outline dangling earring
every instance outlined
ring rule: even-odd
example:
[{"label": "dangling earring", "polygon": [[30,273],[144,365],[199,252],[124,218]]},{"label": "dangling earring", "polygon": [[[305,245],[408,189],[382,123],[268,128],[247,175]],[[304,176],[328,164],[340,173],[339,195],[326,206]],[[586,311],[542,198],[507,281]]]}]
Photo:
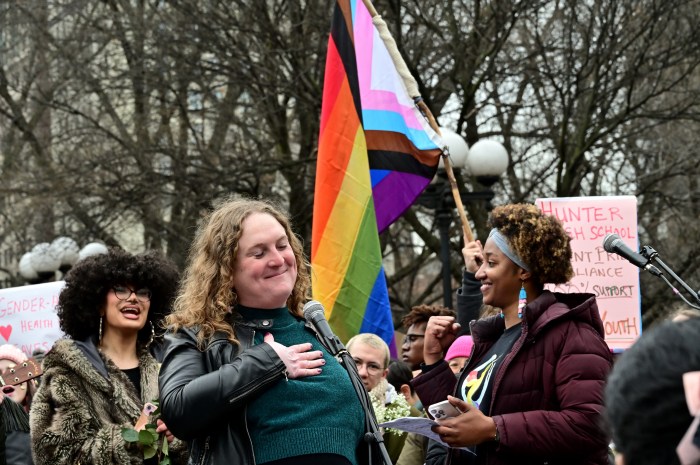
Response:
[{"label": "dangling earring", "polygon": [[146,347],[149,347],[152,343],[154,341],[155,335],[154,325],[152,321],[149,320],[149,322],[151,326],[151,336],[149,340],[146,344]]},{"label": "dangling earring", "polygon": [[98,343],[100,346],[102,341],[103,327],[103,318],[104,317],[100,316],[99,325],[99,329],[98,333],[99,339],[98,338]]},{"label": "dangling earring", "polygon": [[518,313],[518,318],[522,318],[523,311],[525,307],[527,304],[527,296],[526,291],[524,288],[524,280],[521,285],[521,288],[519,292]]},{"label": "dangling earring", "polygon": [[501,318],[504,318],[504,314],[502,310],[502,309],[499,308],[497,311],[497,315]]}]

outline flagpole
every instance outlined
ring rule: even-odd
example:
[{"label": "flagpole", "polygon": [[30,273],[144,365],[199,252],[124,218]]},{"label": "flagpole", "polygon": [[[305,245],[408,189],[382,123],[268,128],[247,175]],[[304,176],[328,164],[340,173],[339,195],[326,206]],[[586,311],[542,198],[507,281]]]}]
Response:
[{"label": "flagpole", "polygon": [[473,233],[468,221],[461,198],[456,180],[454,175],[451,160],[450,162],[449,152],[446,154],[443,153],[443,161],[445,169],[450,185],[457,210],[461,220],[463,232],[465,238],[465,242],[473,242],[474,238]]},{"label": "flagpole", "polygon": [[[406,87],[409,94],[414,100],[421,111],[427,119],[429,124],[434,131],[441,135],[441,132],[430,110],[423,100],[418,89],[418,85],[409,70],[399,51],[395,41],[391,35],[386,24],[376,10],[370,0],[362,0],[372,17],[372,21],[384,43],[394,64]],[[454,174],[447,147],[443,147],[443,161],[447,177],[450,185],[454,200],[462,225],[465,241],[470,243],[475,239],[464,209],[456,180]]]}]

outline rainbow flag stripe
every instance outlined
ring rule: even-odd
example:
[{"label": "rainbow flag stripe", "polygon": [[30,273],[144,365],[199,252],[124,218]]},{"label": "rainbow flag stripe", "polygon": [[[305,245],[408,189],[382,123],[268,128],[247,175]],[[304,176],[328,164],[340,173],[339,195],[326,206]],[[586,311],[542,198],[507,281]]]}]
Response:
[{"label": "rainbow flag stripe", "polygon": [[434,176],[443,144],[438,134],[433,131],[408,94],[362,0],[338,0],[335,7],[327,53],[316,176],[311,255],[313,296],[325,306],[327,319],[342,342],[363,331],[378,334],[395,350],[393,325],[379,239],[379,235],[409,207]]}]

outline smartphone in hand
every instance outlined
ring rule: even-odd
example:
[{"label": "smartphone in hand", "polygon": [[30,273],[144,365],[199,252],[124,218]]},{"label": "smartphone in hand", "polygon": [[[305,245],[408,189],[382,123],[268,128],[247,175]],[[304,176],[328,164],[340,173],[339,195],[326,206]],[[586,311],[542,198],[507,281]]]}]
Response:
[{"label": "smartphone in hand", "polygon": [[432,417],[436,420],[440,420],[448,418],[456,417],[462,413],[447,400],[430,405],[428,411]]}]

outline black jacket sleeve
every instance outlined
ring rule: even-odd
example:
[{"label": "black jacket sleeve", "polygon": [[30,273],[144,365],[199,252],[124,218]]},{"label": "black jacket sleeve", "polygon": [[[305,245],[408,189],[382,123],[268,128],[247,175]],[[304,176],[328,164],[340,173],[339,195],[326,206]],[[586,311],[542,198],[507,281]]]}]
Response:
[{"label": "black jacket sleeve", "polygon": [[[0,465],[6,465],[6,461],[5,454],[6,456],[5,447],[6,436],[5,417],[5,412],[3,404],[4,399],[0,397],[0,461]],[[5,394],[0,393],[1,397]]]},{"label": "black jacket sleeve", "polygon": [[[443,465],[446,463],[448,455],[448,449],[441,444],[433,440],[429,440],[425,461],[425,465]],[[460,449],[450,449],[450,459],[449,463],[452,465],[470,465],[475,463],[475,455]]]},{"label": "black jacket sleeve", "polygon": [[446,400],[448,395],[453,395],[457,382],[457,378],[445,360],[440,360],[433,368],[426,372],[422,373],[415,377],[410,381],[426,410],[432,404]]},{"label": "black jacket sleeve", "polygon": [[476,279],[474,274],[464,270],[462,284],[461,288],[457,290],[456,298],[456,305],[457,321],[461,326],[459,335],[470,334],[470,328],[469,323],[473,320],[478,319],[483,300],[482,294],[480,290],[481,283]]},{"label": "black jacket sleeve", "polygon": [[[164,355],[159,377],[160,403],[163,419],[172,433],[177,437],[184,440],[190,440],[230,419],[235,410],[240,412],[251,399],[267,387],[284,378],[285,366],[283,362],[269,345],[265,343],[248,348],[239,353],[225,353],[239,347],[224,340],[217,343],[218,349],[209,348],[204,353],[198,349],[195,335],[186,330],[166,335]],[[212,368],[209,357],[218,350],[217,359],[231,361]]]},{"label": "black jacket sleeve", "polygon": [[429,439],[424,465],[444,465],[447,455],[447,448],[435,441]]}]

